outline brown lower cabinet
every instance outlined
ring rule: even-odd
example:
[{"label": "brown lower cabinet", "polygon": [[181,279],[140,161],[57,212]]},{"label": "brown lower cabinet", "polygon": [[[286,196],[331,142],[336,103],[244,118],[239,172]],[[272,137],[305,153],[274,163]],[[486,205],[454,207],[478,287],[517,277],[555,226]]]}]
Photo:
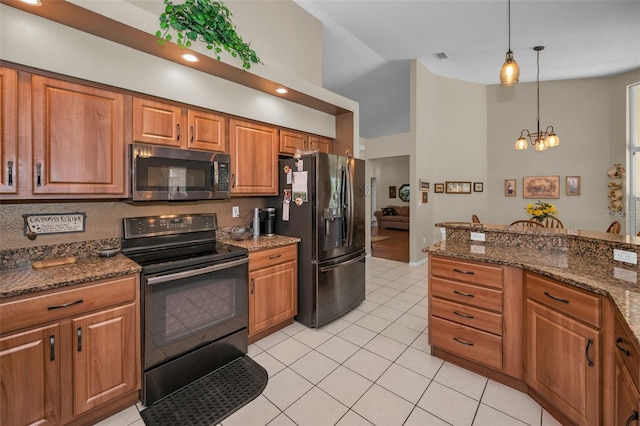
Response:
[{"label": "brown lower cabinet", "polygon": [[[429,296],[430,328],[429,339],[433,354],[510,386],[528,393],[564,425],[595,425],[640,426],[640,349],[613,303],[604,297],[531,272],[516,273],[515,268],[429,255]],[[509,365],[520,365],[521,369],[509,368]]]},{"label": "brown lower cabinet", "polygon": [[250,343],[255,341],[291,323],[297,312],[297,244],[268,249],[250,253],[249,258],[249,324],[248,331]]},{"label": "brown lower cabinet", "polygon": [[67,290],[46,292],[33,297],[4,299],[0,304],[0,374],[1,388],[0,424],[7,425],[41,424],[46,425],[73,424],[86,424],[131,405],[137,401],[140,387],[140,344],[138,296],[139,279],[137,274],[101,281]]}]

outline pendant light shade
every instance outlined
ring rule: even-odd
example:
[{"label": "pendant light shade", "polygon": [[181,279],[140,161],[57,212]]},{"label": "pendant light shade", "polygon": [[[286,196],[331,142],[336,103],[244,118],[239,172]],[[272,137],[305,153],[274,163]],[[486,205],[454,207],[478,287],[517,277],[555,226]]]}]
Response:
[{"label": "pendant light shade", "polygon": [[520,70],[519,66],[515,60],[512,53],[510,46],[510,0],[508,0],[508,50],[506,54],[505,61],[501,69],[500,74],[500,81],[502,86],[510,86],[516,84],[519,80]]}]

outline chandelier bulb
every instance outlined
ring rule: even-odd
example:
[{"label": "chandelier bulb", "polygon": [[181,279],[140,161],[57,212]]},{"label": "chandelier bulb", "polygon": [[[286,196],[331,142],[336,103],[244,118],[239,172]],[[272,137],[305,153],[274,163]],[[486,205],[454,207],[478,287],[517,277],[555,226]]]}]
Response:
[{"label": "chandelier bulb", "polygon": [[518,64],[513,57],[513,53],[510,49],[506,55],[505,61],[501,69],[500,74],[500,81],[502,86],[510,86],[515,84],[519,82],[520,69]]},{"label": "chandelier bulb", "polygon": [[518,150],[526,150],[528,146],[528,144],[525,138],[521,136],[521,137],[518,138],[515,145],[515,149]]}]

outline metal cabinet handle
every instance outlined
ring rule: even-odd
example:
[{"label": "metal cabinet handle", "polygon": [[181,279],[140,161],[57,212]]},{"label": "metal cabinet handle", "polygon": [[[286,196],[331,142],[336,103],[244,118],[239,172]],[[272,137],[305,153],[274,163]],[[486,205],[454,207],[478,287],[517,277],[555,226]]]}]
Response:
[{"label": "metal cabinet handle", "polygon": [[47,309],[49,310],[53,310],[68,307],[74,305],[83,303],[83,299],[80,299],[73,302],[68,303],[60,305],[49,306]]},{"label": "metal cabinet handle", "polygon": [[51,335],[49,339],[50,339],[50,361],[55,361],[55,335]]},{"label": "metal cabinet handle", "polygon": [[474,275],[475,273],[476,272],[470,271],[466,271],[455,268],[454,267],[453,271],[459,273],[469,275]]},{"label": "metal cabinet handle", "polygon": [[631,356],[631,355],[630,351],[620,345],[620,343],[624,343],[624,339],[622,337],[618,337],[615,344],[617,348],[627,356]]},{"label": "metal cabinet handle", "polygon": [[627,420],[625,424],[625,426],[630,426],[632,422],[636,421],[640,418],[639,417],[638,411],[634,410],[630,417]]},{"label": "metal cabinet handle", "polygon": [[278,254],[276,255],[270,256],[269,258],[270,260],[279,258],[283,255],[282,254]]},{"label": "metal cabinet handle", "polygon": [[231,175],[232,184],[232,188],[235,188],[236,184],[235,174],[233,172]]},{"label": "metal cabinet handle", "polygon": [[554,296],[549,293],[545,291],[544,294],[548,297],[554,300],[567,304],[569,304],[569,301],[565,299]]},{"label": "metal cabinet handle", "polygon": [[177,141],[180,141],[180,123],[177,123]]},{"label": "metal cabinet handle", "polygon": [[457,290],[453,290],[453,294],[454,293],[458,295],[466,297],[470,297],[473,298],[474,296],[474,294],[461,292]]},{"label": "metal cabinet handle", "polygon": [[36,163],[36,186],[42,186],[42,164],[40,163]]},{"label": "metal cabinet handle", "polygon": [[453,311],[453,314],[457,315],[464,318],[470,319],[474,319],[474,316],[458,312],[459,311]]},{"label": "metal cabinet handle", "polygon": [[453,337],[453,340],[465,345],[470,346],[474,346],[474,343],[466,341],[464,341],[456,337]]},{"label": "metal cabinet handle", "polygon": [[587,361],[589,367],[593,367],[594,363],[591,359],[589,354],[591,346],[593,345],[593,340],[589,338],[586,347],[585,354]]},{"label": "metal cabinet handle", "polygon": [[251,294],[254,294],[255,286],[255,282],[253,277],[251,280]]},{"label": "metal cabinet handle", "polygon": [[77,330],[77,351],[80,352],[82,351],[82,331],[81,327],[78,327]]},{"label": "metal cabinet handle", "polygon": [[9,186],[13,186],[13,161],[8,161],[8,176],[7,185]]}]

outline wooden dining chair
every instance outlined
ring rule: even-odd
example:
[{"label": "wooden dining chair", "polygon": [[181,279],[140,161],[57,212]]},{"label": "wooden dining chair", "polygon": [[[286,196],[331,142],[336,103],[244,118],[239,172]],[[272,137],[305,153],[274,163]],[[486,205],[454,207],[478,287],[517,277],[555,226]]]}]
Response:
[{"label": "wooden dining chair", "polygon": [[473,214],[472,217],[472,223],[481,223],[477,215]]},{"label": "wooden dining chair", "polygon": [[620,222],[616,220],[617,221],[613,221],[609,226],[606,231],[608,233],[619,234],[621,230],[621,224]]},{"label": "wooden dining chair", "polygon": [[543,225],[548,228],[564,228],[563,224],[558,218],[551,216],[549,216],[544,220]]},{"label": "wooden dining chair", "polygon": [[530,220],[517,220],[511,223],[510,226],[523,227],[544,227],[544,225],[539,222],[538,221],[529,219]]}]

